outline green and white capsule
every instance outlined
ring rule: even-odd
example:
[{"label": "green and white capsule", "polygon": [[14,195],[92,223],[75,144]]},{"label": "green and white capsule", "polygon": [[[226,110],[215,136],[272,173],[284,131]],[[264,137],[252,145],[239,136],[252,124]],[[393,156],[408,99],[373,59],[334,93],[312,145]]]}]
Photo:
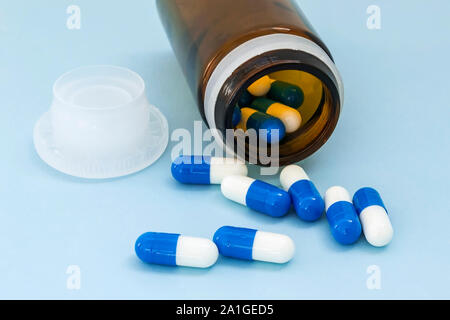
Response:
[{"label": "green and white capsule", "polygon": [[258,98],[253,101],[251,107],[254,109],[280,119],[285,127],[286,133],[290,133],[294,132],[299,129],[302,123],[302,118],[300,113],[296,109],[266,98]]},{"label": "green and white capsule", "polygon": [[267,95],[271,99],[279,102],[290,107],[297,109],[303,104],[304,100],[304,94],[301,88],[295,85],[286,82],[280,81],[274,81],[271,85],[271,87]]}]

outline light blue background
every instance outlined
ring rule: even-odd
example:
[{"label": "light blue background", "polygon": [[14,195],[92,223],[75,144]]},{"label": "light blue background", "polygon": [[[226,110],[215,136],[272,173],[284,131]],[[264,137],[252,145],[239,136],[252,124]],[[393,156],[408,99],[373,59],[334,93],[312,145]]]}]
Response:
[{"label": "light blue background", "polygon": [[[396,233],[391,245],[383,249],[372,248],[363,238],[355,245],[343,248],[332,239],[326,219],[313,224],[301,222],[294,213],[283,219],[274,219],[251,211],[223,198],[217,186],[182,186],[173,181],[169,171],[172,142],[159,162],[139,173],[125,178],[103,181],[90,181],[73,178],[56,172],[39,159],[32,144],[32,132],[35,121],[50,107],[52,83],[64,72],[78,66],[97,64],[110,64],[128,67],[142,75],[148,85],[148,97],[167,117],[171,128],[193,128],[193,121],[200,119],[195,103],[169,45],[157,15],[154,1],[80,1],[14,1],[0,0],[0,144],[1,148],[0,183],[0,298],[126,298],[199,299],[210,298],[262,299],[345,298],[381,299],[388,298],[450,298],[450,168],[450,108],[449,61],[450,1],[386,0],[303,0],[301,6],[333,54],[345,82],[346,102],[338,128],[328,143],[303,164],[323,193],[330,185],[340,184],[352,191],[369,184],[380,190],[389,209]],[[182,233],[186,235],[209,237],[222,225],[244,226],[291,235],[297,245],[297,254],[291,263],[281,266],[256,262],[252,263],[220,258],[216,266],[207,271],[144,265],[134,255],[134,241],[142,233],[150,230]],[[382,12],[382,30],[366,29],[366,8],[372,4],[380,5]],[[81,30],[68,30],[66,9],[71,3],[81,6]],[[78,265],[81,269],[81,290],[66,289],[68,265]],[[367,270],[371,264],[381,268],[381,290],[367,290]],[[277,176],[267,180],[277,184]]]}]

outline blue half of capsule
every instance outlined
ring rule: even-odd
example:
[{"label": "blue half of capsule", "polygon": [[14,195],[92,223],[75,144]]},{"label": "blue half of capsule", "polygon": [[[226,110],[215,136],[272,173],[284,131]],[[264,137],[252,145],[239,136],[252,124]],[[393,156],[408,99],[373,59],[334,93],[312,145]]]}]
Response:
[{"label": "blue half of capsule", "polygon": [[331,205],[328,209],[326,213],[327,217],[331,230],[331,232],[336,241],[342,244],[346,245],[351,244],[355,242],[360,238],[362,231],[362,227],[360,221],[353,204],[347,201],[340,201]]},{"label": "blue half of capsule", "polygon": [[358,214],[359,214],[365,209],[368,207],[376,205],[381,207],[385,209],[386,213],[388,211],[387,210],[383,201],[379,193],[374,189],[369,187],[365,187],[358,190],[355,194],[353,198],[353,203]]},{"label": "blue half of capsule", "polygon": [[254,240],[257,230],[244,228],[239,228],[226,226],[222,227],[215,232],[213,239],[214,243],[216,244],[221,255],[234,258],[246,260],[253,260],[252,253]]},{"label": "blue half of capsule", "polygon": [[325,204],[320,194],[314,184],[309,180],[305,180],[298,181],[291,186],[289,190],[295,210],[298,215],[302,220],[309,221],[315,221],[319,219],[322,215],[325,209]]},{"label": "blue half of capsule", "polygon": [[288,193],[281,189],[277,187],[267,183],[259,180],[255,180],[250,186],[247,192],[246,197],[246,203],[248,207],[252,209],[269,215],[275,217],[280,217],[286,215],[289,210],[291,206],[291,199]]},{"label": "blue half of capsule", "polygon": [[308,221],[314,221],[320,218],[325,210],[325,203],[323,199],[314,184],[310,180],[303,168],[297,165],[288,165],[280,172],[280,181],[284,190],[288,191],[292,199],[293,204],[298,216],[303,220]]},{"label": "blue half of capsule", "polygon": [[172,176],[178,181],[185,184],[210,184],[210,169],[211,157],[207,156],[185,156],[181,155],[173,161],[171,168]]},{"label": "blue half of capsule", "polygon": [[149,232],[141,235],[137,240],[135,244],[135,251],[138,258],[147,263],[173,266],[177,266],[176,261],[177,245],[180,234],[159,233],[153,232]]}]

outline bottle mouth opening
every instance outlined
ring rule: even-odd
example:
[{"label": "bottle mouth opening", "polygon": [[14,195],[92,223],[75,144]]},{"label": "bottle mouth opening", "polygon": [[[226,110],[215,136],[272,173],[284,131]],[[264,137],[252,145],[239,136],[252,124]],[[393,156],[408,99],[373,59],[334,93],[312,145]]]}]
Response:
[{"label": "bottle mouth opening", "polygon": [[[340,114],[341,102],[337,80],[329,68],[318,59],[302,52],[289,50],[279,50],[274,53],[268,53],[271,59],[254,58],[262,61],[262,65],[258,65],[258,61],[250,62],[240,67],[224,85],[218,99],[216,107],[216,124],[223,124],[220,129],[224,135],[224,141],[228,147],[233,149],[237,155],[252,163],[264,166],[269,166],[276,163],[280,166],[297,162],[304,159],[314,153],[328,140],[335,128]],[[234,138],[230,140],[230,131],[233,132]]]}]

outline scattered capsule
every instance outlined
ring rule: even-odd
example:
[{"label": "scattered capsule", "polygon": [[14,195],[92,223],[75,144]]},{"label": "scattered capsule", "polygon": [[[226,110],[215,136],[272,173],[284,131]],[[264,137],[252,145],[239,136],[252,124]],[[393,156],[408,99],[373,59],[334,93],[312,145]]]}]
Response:
[{"label": "scattered capsule", "polygon": [[252,229],[224,226],[217,230],[214,236],[214,241],[218,248],[221,255],[234,258],[246,260],[253,260],[276,263],[286,263],[293,258],[295,251],[295,245],[291,238],[285,235],[260,231]]},{"label": "scattered capsule", "polygon": [[283,190],[265,182],[242,176],[228,176],[223,179],[221,186],[221,190],[224,196],[229,199],[255,210],[274,217],[280,217],[286,215],[290,208],[291,204],[291,200],[289,194]]},{"label": "scattered capsule", "polygon": [[285,137],[286,130],[281,120],[266,114],[250,108],[241,108],[242,117],[241,121],[238,126],[239,127],[246,131],[249,129],[253,129],[257,132],[259,137],[263,139],[269,143],[277,143]]},{"label": "scattered capsule", "polygon": [[301,114],[297,110],[272,100],[265,98],[257,98],[252,102],[251,108],[265,113],[281,120],[286,129],[286,133],[291,133],[299,129],[301,125],[302,121]]},{"label": "scattered capsule", "polygon": [[241,107],[249,107],[253,101],[254,97],[247,91],[249,90],[244,90],[240,97],[239,96],[238,105]]},{"label": "scattered capsule", "polygon": [[281,81],[276,81],[271,84],[270,90],[268,93],[268,97],[279,102],[296,109],[302,105],[304,101],[304,94],[302,90],[298,86],[288,83]]},{"label": "scattered capsule", "polygon": [[250,94],[257,97],[264,96],[268,93],[271,88],[271,84],[275,81],[273,80],[268,76],[265,76],[257,80],[252,84],[249,86],[247,90],[248,90]]},{"label": "scattered capsule", "polygon": [[244,162],[233,158],[224,158],[204,156],[184,156],[182,155],[174,160],[171,168],[172,176],[178,181],[185,184],[219,184],[222,182],[223,178],[229,175],[241,175],[246,176],[248,172],[247,168]]},{"label": "scattered capsule", "polygon": [[240,108],[236,106],[234,109],[232,117],[232,126],[234,127],[238,125],[241,120],[242,116],[242,114]]},{"label": "scattered capsule", "polygon": [[362,188],[356,192],[353,198],[353,203],[359,215],[364,234],[368,242],[372,245],[378,247],[386,246],[392,240],[394,231],[385,206],[378,192],[372,188]]},{"label": "scattered capsule", "polygon": [[325,203],[315,186],[310,180],[304,169],[296,165],[289,165],[283,169],[280,175],[280,181],[283,189],[289,192],[295,209],[298,215],[302,220],[309,221],[316,221],[321,217],[325,209]]},{"label": "scattered capsule", "polygon": [[183,236],[178,234],[148,232],[140,236],[137,240],[135,246],[135,250],[138,258],[147,263],[174,266],[180,266],[202,268],[207,268],[215,264],[218,258],[218,250],[215,244],[210,239]]},{"label": "scattered capsule", "polygon": [[332,234],[337,241],[342,244],[351,244],[357,241],[361,235],[362,229],[359,219],[348,192],[345,188],[336,186],[327,190],[325,197],[326,213]]}]

